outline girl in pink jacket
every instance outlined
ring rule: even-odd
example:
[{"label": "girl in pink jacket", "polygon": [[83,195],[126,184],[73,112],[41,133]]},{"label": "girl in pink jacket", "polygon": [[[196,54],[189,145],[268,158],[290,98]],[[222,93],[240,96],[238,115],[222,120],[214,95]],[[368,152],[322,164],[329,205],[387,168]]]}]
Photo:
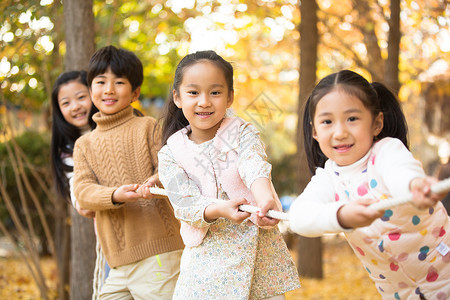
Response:
[{"label": "girl in pink jacket", "polygon": [[[167,113],[163,125],[163,147],[158,154],[160,179],[167,192],[177,218],[181,220],[181,235],[186,246],[181,259],[180,272],[173,299],[193,300],[200,299],[284,299],[284,293],[299,287],[299,278],[294,264],[285,243],[276,225],[277,221],[264,216],[269,209],[281,210],[281,205],[270,181],[271,165],[267,162],[263,144],[254,126],[238,118],[225,116],[234,99],[232,65],[213,51],[200,51],[184,57],[177,67],[172,94],[168,102]],[[260,214],[251,214],[239,210],[239,205],[250,203],[261,208]]]}]

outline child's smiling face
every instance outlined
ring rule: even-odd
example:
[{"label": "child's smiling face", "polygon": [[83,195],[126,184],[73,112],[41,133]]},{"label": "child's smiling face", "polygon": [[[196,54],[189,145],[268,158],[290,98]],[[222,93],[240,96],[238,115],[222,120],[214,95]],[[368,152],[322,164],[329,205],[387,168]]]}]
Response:
[{"label": "child's smiling face", "polygon": [[217,66],[212,62],[204,60],[187,67],[184,71],[183,78],[179,88],[179,92],[173,90],[174,102],[177,107],[182,109],[184,115],[190,124],[192,132],[189,138],[198,144],[213,139],[217,131],[226,112],[226,109],[230,107],[233,101],[233,91],[230,91],[225,78],[224,71]]},{"label": "child's smiling face", "polygon": [[346,93],[339,88],[335,88],[329,93],[322,97],[317,104],[313,120],[313,137],[319,144],[320,148],[326,157],[334,161],[340,166],[344,166],[352,164],[362,158],[369,150],[373,143],[374,137],[380,133],[383,126],[383,114],[379,113],[374,119],[371,113],[363,104],[361,100],[354,96]]},{"label": "child's smiling face", "polygon": [[62,114],[65,120],[70,124],[76,127],[81,128],[87,127],[89,124],[89,114],[92,107],[92,103],[87,86],[75,80],[74,80],[62,85],[58,93],[58,104]]},{"label": "child's smiling face", "polygon": [[106,72],[98,75],[93,79],[90,90],[93,103],[103,114],[113,114],[122,110],[138,99],[140,92],[140,87],[136,88],[133,92],[131,82],[125,77],[119,77],[108,68]]}]

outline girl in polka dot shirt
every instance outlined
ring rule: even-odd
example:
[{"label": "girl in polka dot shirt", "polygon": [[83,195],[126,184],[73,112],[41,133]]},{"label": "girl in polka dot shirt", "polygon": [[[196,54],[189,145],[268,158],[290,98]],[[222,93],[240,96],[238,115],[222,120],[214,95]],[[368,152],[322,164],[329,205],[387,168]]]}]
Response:
[{"label": "girl in polka dot shirt", "polygon": [[[323,78],[313,91],[307,102],[303,120],[305,149],[310,170],[315,174],[302,194],[294,202],[288,214],[292,231],[305,236],[319,236],[325,233],[344,232],[349,243],[371,277],[383,299],[450,299],[450,220],[440,200],[445,196],[431,194],[430,187],[437,179],[426,176],[419,161],[415,160],[408,149],[406,121],[395,95],[380,83],[370,83],[361,76],[351,71],[344,70]],[[412,203],[381,211],[376,211],[368,207],[372,203],[402,196],[410,192],[414,195]]]}]

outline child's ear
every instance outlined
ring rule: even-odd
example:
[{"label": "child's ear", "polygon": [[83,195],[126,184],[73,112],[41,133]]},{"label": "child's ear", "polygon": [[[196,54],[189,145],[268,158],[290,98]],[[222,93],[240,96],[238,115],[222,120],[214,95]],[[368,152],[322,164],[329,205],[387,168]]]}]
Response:
[{"label": "child's ear", "polygon": [[229,95],[227,101],[227,108],[229,108],[232,104],[234,100],[234,92],[233,90],[229,92]]},{"label": "child's ear", "polygon": [[380,112],[377,116],[374,121],[374,128],[373,126],[374,133],[373,131],[374,136],[378,136],[381,132],[383,128],[384,124],[384,116],[382,112]]},{"label": "child's ear", "polygon": [[131,102],[137,101],[138,100],[140,95],[140,91],[141,87],[140,86],[136,88],[132,93],[132,98]]},{"label": "child's ear", "polygon": [[317,140],[317,133],[311,121],[310,124],[312,133],[312,137],[316,140]]},{"label": "child's ear", "polygon": [[317,133],[314,127],[315,126],[311,126],[312,133],[312,137],[317,141],[317,137],[318,139],[317,134]]},{"label": "child's ear", "polygon": [[179,108],[181,108],[181,102],[179,97],[175,89],[174,88],[172,92],[173,96],[173,101],[175,105]]}]

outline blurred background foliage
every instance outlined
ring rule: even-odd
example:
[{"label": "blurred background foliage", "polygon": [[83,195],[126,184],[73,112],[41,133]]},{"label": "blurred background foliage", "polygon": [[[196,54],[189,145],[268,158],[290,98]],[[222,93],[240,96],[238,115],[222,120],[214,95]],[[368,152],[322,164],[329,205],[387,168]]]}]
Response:
[{"label": "blurred background foliage", "polygon": [[[144,1],[105,0],[93,2],[97,48],[111,44],[134,51],[143,62],[145,79],[139,108],[157,117],[163,99],[167,96],[176,65],[183,56],[190,52],[203,49],[214,49],[234,64],[235,70],[236,101],[233,106],[238,115],[259,123],[272,162],[282,161],[296,151],[295,142],[297,115],[299,68],[299,38],[298,25],[300,21],[299,2],[295,0],[215,1],[148,0]],[[62,1],[44,0],[6,0],[0,4],[2,19],[0,26],[0,74],[3,111],[7,108],[15,112],[27,111],[17,118],[23,123],[36,124],[29,119],[38,116],[45,122],[32,126],[46,132],[49,127],[49,100],[52,84],[63,69],[65,49],[64,34],[64,25]],[[423,110],[419,109],[422,83],[434,80],[436,74],[447,76],[443,83],[448,83],[450,54],[449,13],[450,9],[447,1],[429,0],[401,1],[401,33],[399,75],[401,87],[399,94],[410,124],[413,150],[425,140],[421,128]],[[368,55],[371,51],[364,42],[367,31],[375,31],[380,59],[386,58],[389,26],[389,2],[384,0],[349,1],[319,0],[319,43],[318,78],[344,68],[352,69],[371,79],[377,68],[383,68],[383,63],[368,65]],[[252,104],[262,95],[272,110],[260,111]],[[440,145],[430,145],[430,151],[418,154],[424,156],[427,164],[435,163],[437,155],[428,155]],[[253,115],[271,113],[256,120]],[[362,4],[367,5],[369,11],[361,12]]]},{"label": "blurred background foliage", "polygon": [[[295,0],[215,1],[148,0],[138,1],[106,0],[93,2],[97,48],[111,44],[134,51],[143,62],[145,79],[142,89],[140,108],[156,117],[163,99],[167,96],[176,65],[183,56],[190,52],[203,49],[214,49],[234,64],[235,70],[236,101],[233,107],[242,117],[255,121],[248,109],[258,110],[251,104],[263,94],[267,104],[276,108],[276,113],[258,121],[272,161],[279,162],[295,152],[295,132],[297,117],[299,66],[299,2]],[[32,126],[46,132],[49,127],[49,100],[52,84],[64,68],[65,43],[64,38],[64,25],[62,1],[42,0],[6,0],[0,4],[2,19],[0,26],[0,74],[3,111],[7,108],[14,112],[25,111],[18,119],[26,127],[36,123],[30,119],[38,117],[45,122]],[[422,136],[419,103],[422,83],[433,79],[436,74],[445,75],[448,84],[450,54],[449,13],[450,9],[447,1],[429,0],[401,1],[401,41],[399,75],[401,87],[399,94],[412,129],[413,149],[427,138]],[[374,30],[380,58],[387,58],[389,1],[381,0],[349,1],[319,0],[319,41],[318,79],[339,69],[350,68],[370,79],[383,64],[368,65],[368,50],[363,40],[367,31]],[[362,15],[361,4],[368,5],[369,11]],[[431,164],[438,158],[435,154],[427,163]]]},{"label": "blurred background foliage", "polygon": [[[33,175],[32,172],[36,172],[43,180],[50,181],[50,173],[48,169],[49,164],[50,148],[48,133],[40,133],[36,131],[27,131],[16,137],[15,141],[20,149],[26,149],[27,162],[30,163],[24,169],[24,176],[28,177],[31,185],[35,188],[37,198],[42,200],[42,205],[47,216],[52,216],[53,206],[49,200],[47,195],[43,189],[39,188],[40,184]],[[24,219],[24,207],[23,203],[19,201],[21,190],[17,188],[17,178],[15,173],[6,147],[6,143],[0,143],[0,160],[1,184],[3,184],[8,192],[9,196],[13,199],[12,203],[19,214]],[[31,219],[38,238],[41,242],[45,240],[45,235],[40,224],[39,216],[36,210],[31,210]],[[9,230],[14,228],[13,221],[2,200],[0,204],[0,218]],[[39,252],[44,255],[49,254],[48,244],[44,242],[39,244]],[[32,207],[32,201],[30,197],[26,197],[27,206]],[[8,141],[10,147],[12,147],[11,143]],[[52,217],[48,217],[50,222]]]}]

